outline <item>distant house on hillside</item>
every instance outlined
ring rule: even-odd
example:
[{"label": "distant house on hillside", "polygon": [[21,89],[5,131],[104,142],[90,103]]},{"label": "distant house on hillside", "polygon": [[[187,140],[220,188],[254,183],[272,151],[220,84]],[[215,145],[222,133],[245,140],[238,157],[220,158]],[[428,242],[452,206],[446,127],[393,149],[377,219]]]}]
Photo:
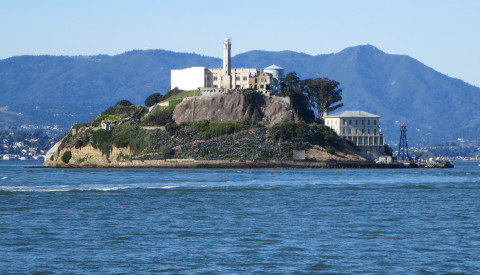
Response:
[{"label": "distant house on hillside", "polygon": [[325,125],[331,128],[341,137],[352,142],[368,157],[372,159],[380,155],[384,154],[384,147],[385,143],[383,134],[381,133],[380,124],[380,116],[363,111],[345,111],[340,113],[328,115],[324,117],[325,121]]},{"label": "distant house on hillside", "polygon": [[278,91],[280,80],[284,74],[284,69],[275,65],[269,66],[262,71],[255,68],[231,68],[231,40],[227,37],[223,44],[224,48],[223,63],[223,68],[217,68],[193,67],[183,69],[171,70],[171,89],[176,87],[182,90],[194,90],[199,89],[208,92],[214,91],[237,90],[252,88],[266,94]]}]

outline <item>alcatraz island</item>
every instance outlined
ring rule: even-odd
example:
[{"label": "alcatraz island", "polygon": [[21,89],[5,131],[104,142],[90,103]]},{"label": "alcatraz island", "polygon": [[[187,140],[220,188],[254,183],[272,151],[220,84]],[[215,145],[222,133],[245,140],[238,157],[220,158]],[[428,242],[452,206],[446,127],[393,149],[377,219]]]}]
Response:
[{"label": "alcatraz island", "polygon": [[145,106],[137,106],[126,100],[120,101],[87,123],[75,125],[47,152],[44,167],[115,167],[246,168],[286,167],[301,168],[374,168],[419,167],[411,162],[392,162],[392,149],[386,145],[380,127],[380,116],[363,111],[346,111],[328,115],[342,106],[342,92],[338,82],[325,78],[306,79],[302,80],[293,71],[284,76],[284,69],[274,64],[262,70],[254,68],[231,68],[231,40],[227,37],[223,44],[223,68],[193,67],[171,71],[171,90],[164,94],[152,93],[145,101]]}]

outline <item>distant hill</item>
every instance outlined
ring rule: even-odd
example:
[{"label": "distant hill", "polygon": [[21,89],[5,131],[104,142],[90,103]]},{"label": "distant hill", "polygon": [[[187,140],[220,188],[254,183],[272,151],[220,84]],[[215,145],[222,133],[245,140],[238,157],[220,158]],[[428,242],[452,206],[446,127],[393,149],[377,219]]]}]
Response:
[{"label": "distant hill", "polygon": [[[240,54],[232,58],[233,67],[253,67],[262,68],[275,64],[285,68],[286,72],[295,71],[302,78],[325,77],[339,81],[343,90],[344,106],[341,110],[363,110],[382,116],[382,129],[391,145],[399,141],[398,126],[404,122],[409,128],[408,136],[410,144],[428,144],[434,142],[453,141],[459,138],[475,140],[480,132],[480,88],[468,84],[458,79],[451,78],[432,69],[409,56],[387,54],[368,44],[345,49],[339,53],[314,56],[290,51],[273,52],[261,51],[252,51]],[[68,128],[73,122],[84,122],[89,120],[107,107],[122,99],[127,99],[136,104],[142,104],[145,98],[153,92],[165,92],[169,89],[170,70],[192,66],[221,67],[221,59],[186,53],[178,53],[160,50],[126,52],[115,56],[21,56],[0,60],[0,107],[9,106],[9,116],[0,116],[0,127],[10,126],[14,123],[50,124],[61,124]],[[15,113],[23,113],[21,120],[14,120]]]},{"label": "distant hill", "polygon": [[[72,123],[88,121],[107,107],[122,99],[127,99],[138,104],[142,104],[147,96],[154,92],[163,92],[168,91],[170,79],[170,70],[174,68],[180,68],[192,66],[220,66],[222,60],[209,57],[205,57],[195,54],[177,53],[160,50],[150,50],[146,51],[133,51],[114,56],[101,55],[97,56],[21,56],[0,60],[0,107],[7,106],[10,111],[23,113],[20,123],[45,124],[60,124],[68,128]],[[8,121],[0,118],[0,126],[12,125],[11,115]]]}]

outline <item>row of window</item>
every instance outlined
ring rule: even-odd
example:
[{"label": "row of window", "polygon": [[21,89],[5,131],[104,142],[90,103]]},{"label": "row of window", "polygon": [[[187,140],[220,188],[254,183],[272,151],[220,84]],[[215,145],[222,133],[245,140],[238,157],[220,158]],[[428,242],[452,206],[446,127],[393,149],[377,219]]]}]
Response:
[{"label": "row of window", "polygon": [[[236,76],[235,79],[236,81],[240,81],[241,77],[240,79],[240,76]],[[243,81],[247,81],[248,79],[248,77],[247,76],[243,76]],[[214,81],[217,81],[218,79],[217,75],[216,77],[215,75],[213,78]],[[211,77],[209,76],[207,76],[207,81],[210,81],[211,79]],[[261,82],[266,82],[266,80],[265,79],[261,79]],[[257,83],[257,79],[255,77],[255,83]]]},{"label": "row of window", "polygon": [[[343,128],[342,134],[352,134],[352,129],[347,129]],[[359,134],[359,129],[353,129],[355,130],[355,134]],[[373,129],[373,134],[376,135],[377,133],[376,129]],[[363,129],[361,129],[361,134],[364,134],[365,132],[365,130]],[[370,129],[367,129],[367,134],[370,134],[371,133]]]},{"label": "row of window", "polygon": [[[271,88],[269,87],[271,86],[267,85],[266,86],[262,84],[261,86],[260,84],[260,89],[262,89],[266,88],[268,90]],[[252,88],[256,89],[259,87],[256,85],[251,86],[249,87]],[[241,87],[240,85],[236,85],[235,87],[236,89],[240,89]],[[213,85],[214,88],[218,88],[218,85]]]},{"label": "row of window", "polygon": [[[343,123],[345,125],[353,125],[352,120],[344,120]],[[354,124],[357,125],[359,124],[359,120],[355,120],[354,119]],[[373,122],[373,125],[377,125],[377,120],[372,120]],[[365,125],[365,120],[360,120],[361,121],[361,125]],[[371,125],[371,120],[368,120],[367,121],[367,125]],[[337,125],[337,120],[334,120],[334,123],[332,123],[333,126],[333,124]],[[327,123],[328,126],[330,124],[328,120]]]},{"label": "row of window", "polygon": [[[352,125],[352,120],[348,120],[348,125]],[[367,125],[370,125],[371,124],[371,120],[367,120]],[[365,125],[365,120],[361,120],[361,124],[364,125]],[[353,120],[355,121],[355,125],[358,125],[358,120]],[[344,120],[344,125],[347,125],[347,120]],[[373,120],[373,125],[376,125],[376,120]]]}]

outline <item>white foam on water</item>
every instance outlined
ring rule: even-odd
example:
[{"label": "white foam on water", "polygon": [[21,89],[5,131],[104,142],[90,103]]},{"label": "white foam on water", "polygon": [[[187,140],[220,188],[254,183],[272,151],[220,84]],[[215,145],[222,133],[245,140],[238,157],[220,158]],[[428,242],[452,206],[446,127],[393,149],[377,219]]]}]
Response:
[{"label": "white foam on water", "polygon": [[99,187],[90,189],[86,189],[89,190],[106,191],[106,192],[110,191],[114,191],[128,189],[134,188],[135,187],[125,186],[118,186],[116,187]]},{"label": "white foam on water", "polygon": [[172,185],[166,185],[168,186],[163,186],[159,188],[166,189],[178,188],[180,186]]},{"label": "white foam on water", "polygon": [[360,182],[349,182],[346,184],[351,185],[361,185],[365,183]]},{"label": "white foam on water", "polygon": [[79,186],[71,185],[56,185],[52,186],[0,186],[0,191],[17,192],[58,192],[81,191],[105,191],[105,192],[118,190],[135,188],[136,187],[128,186],[93,186],[83,185]]}]

